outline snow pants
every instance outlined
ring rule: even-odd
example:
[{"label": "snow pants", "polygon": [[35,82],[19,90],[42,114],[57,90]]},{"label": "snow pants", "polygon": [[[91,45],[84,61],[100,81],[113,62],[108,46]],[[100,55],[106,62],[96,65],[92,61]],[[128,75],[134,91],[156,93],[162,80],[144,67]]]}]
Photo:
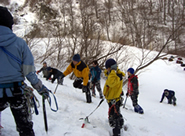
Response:
[{"label": "snow pants", "polygon": [[174,95],[173,97],[168,99],[168,104],[172,104],[172,100],[173,101],[173,105],[176,105],[176,97]]},{"label": "snow pants", "polygon": [[[74,87],[77,88],[82,89],[83,85],[82,86],[83,79],[81,78],[76,78],[73,84]],[[86,92],[83,92],[83,89],[82,92],[86,94],[86,99],[87,103],[91,103],[92,102],[91,97],[91,95],[89,87],[89,82],[87,85],[88,87],[86,88],[88,88]]]},{"label": "snow pants", "polygon": [[115,103],[111,103],[113,102],[108,103],[109,107],[109,123],[112,128],[113,126],[113,136],[120,136],[120,130],[123,126],[124,122],[123,118],[120,112],[120,109],[121,103],[122,102],[118,101]]},{"label": "snow pants", "polygon": [[136,92],[132,92],[134,93],[130,96],[131,98],[133,107],[136,107],[134,106],[138,105],[138,94],[140,93]]},{"label": "snow pants", "polygon": [[[10,108],[14,118],[16,125],[17,131],[18,131],[20,136],[35,136],[33,129],[33,123],[30,118],[30,115],[28,109],[27,105],[27,101],[26,97],[22,94],[17,95],[13,97],[7,97],[5,93],[3,98],[0,98],[0,111],[1,111],[8,107],[9,104],[10,106]],[[5,87],[3,90],[5,91]],[[18,90],[16,91],[20,91],[22,90]]]},{"label": "snow pants", "polygon": [[98,82],[92,83],[92,89],[91,87],[92,91],[92,94],[95,96],[96,95],[95,86],[97,90],[98,90],[100,98],[103,98],[102,89],[101,91],[100,81],[96,81]]},{"label": "snow pants", "polygon": [[57,78],[57,83],[61,85],[63,85],[64,78],[60,79],[62,78],[60,77]]},{"label": "snow pants", "polygon": [[83,79],[79,78],[76,78],[74,82],[73,81],[73,86],[76,88],[82,89],[83,84],[82,86]]}]

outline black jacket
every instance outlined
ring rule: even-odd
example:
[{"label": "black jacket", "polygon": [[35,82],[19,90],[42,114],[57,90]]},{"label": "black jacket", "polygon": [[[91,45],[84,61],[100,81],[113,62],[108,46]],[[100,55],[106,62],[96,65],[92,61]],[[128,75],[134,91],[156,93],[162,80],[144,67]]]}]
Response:
[{"label": "black jacket", "polygon": [[54,68],[50,68],[52,69],[52,72],[49,72],[49,74],[47,78],[45,79],[48,80],[53,74],[52,83],[56,80],[55,79],[59,78],[59,75],[60,77],[63,73],[60,71]]}]

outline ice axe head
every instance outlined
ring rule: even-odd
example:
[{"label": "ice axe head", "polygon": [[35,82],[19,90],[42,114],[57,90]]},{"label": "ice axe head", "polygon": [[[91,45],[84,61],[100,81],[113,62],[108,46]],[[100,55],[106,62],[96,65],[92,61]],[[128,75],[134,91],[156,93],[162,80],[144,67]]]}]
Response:
[{"label": "ice axe head", "polygon": [[88,117],[88,116],[84,119],[85,123],[90,123]]}]

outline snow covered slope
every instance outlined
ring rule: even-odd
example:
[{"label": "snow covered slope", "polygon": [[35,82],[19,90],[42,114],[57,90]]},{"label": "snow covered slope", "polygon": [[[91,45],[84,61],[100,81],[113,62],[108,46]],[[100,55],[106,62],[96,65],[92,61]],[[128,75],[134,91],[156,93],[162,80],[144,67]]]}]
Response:
[{"label": "snow covered slope", "polygon": [[[125,121],[125,123],[128,127],[128,130],[122,132],[122,136],[185,136],[185,83],[185,72],[179,65],[174,62],[170,62],[161,60],[158,60],[146,69],[146,71],[139,76],[140,91],[139,98],[139,103],[143,108],[145,112],[144,115],[141,115],[133,112],[132,104],[130,98],[127,101],[126,108],[127,106],[128,110],[121,108],[121,111]],[[85,102],[85,94],[83,94],[81,90],[73,88],[73,81],[66,77],[65,77],[63,86],[59,85],[56,94],[57,99],[59,108],[58,112],[52,112],[48,104],[46,106],[47,109],[48,125],[49,128],[48,133],[45,132],[43,118],[42,105],[39,109],[39,115],[33,114],[34,129],[36,136],[104,136],[108,136],[111,129],[108,124],[108,106],[105,100],[100,107],[89,117],[91,123],[86,125],[85,128],[81,128],[82,123],[83,125],[83,120],[79,120],[80,118],[84,118],[92,112],[96,107],[100,101],[99,97],[95,98],[92,98],[93,103],[89,104]],[[2,124],[4,128],[2,130],[2,136],[18,136],[15,125],[14,121],[9,108],[8,108],[2,112]],[[162,95],[163,90],[167,88],[176,91],[177,105],[178,106],[168,105],[166,99],[164,99],[163,103],[159,103]],[[54,91],[56,86],[56,80],[54,84],[50,83],[52,82],[47,81],[39,75],[40,78],[47,87],[53,91]],[[36,96],[37,96],[41,103],[41,96],[35,91]],[[103,88],[105,81],[101,79],[101,87]],[[126,90],[123,91],[126,93]]]}]

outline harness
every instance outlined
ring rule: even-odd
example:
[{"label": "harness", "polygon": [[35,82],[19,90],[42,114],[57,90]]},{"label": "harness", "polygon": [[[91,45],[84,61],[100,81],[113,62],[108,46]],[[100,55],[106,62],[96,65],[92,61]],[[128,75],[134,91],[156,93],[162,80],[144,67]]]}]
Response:
[{"label": "harness", "polygon": [[116,108],[116,100],[109,109],[108,114],[109,116],[110,114],[110,112],[113,107],[114,109],[114,111],[118,116],[119,114]]},{"label": "harness", "polygon": [[0,88],[12,88],[19,87],[25,84],[24,83],[22,80],[21,82],[5,83],[1,84],[0,83]]}]

